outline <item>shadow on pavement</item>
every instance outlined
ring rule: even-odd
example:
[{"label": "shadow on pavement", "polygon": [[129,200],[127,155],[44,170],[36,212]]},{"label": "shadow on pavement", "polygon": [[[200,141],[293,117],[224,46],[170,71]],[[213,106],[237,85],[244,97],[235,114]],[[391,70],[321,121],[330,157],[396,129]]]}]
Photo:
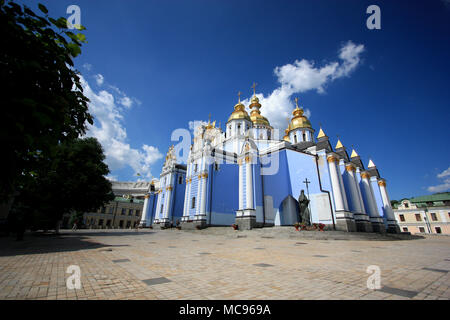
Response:
[{"label": "shadow on pavement", "polygon": [[[59,234],[38,232],[26,233],[22,241],[16,241],[15,236],[0,237],[0,257],[5,256],[10,256],[34,254],[52,253],[57,252],[65,252],[104,248],[109,248],[129,246],[128,244],[114,245],[109,245],[94,241],[89,237],[110,236],[142,236],[144,233],[133,231],[130,232],[126,231],[122,232],[86,231],[80,230],[75,232],[64,230]],[[146,232],[145,234],[150,234],[150,232]]]}]

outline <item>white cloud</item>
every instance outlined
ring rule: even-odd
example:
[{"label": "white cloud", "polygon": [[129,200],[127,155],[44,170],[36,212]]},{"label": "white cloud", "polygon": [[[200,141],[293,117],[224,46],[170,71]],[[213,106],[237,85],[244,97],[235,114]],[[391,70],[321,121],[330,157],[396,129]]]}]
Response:
[{"label": "white cloud", "polygon": [[104,80],[104,79],[103,75],[99,74],[98,74],[94,76],[96,81],[97,85],[100,86],[103,84]]},{"label": "white cloud", "polygon": [[[122,108],[116,104],[114,93],[106,90],[102,90],[97,93],[93,91],[84,77],[81,77],[81,82],[85,95],[90,99],[89,110],[96,120],[93,126],[89,125],[86,136],[91,136],[97,138],[103,147],[106,155],[106,161],[111,171],[117,170],[128,166],[133,169],[135,175],[140,172],[141,178],[149,179],[152,177],[151,172],[151,165],[164,156],[155,147],[143,144],[141,149],[132,148],[127,141],[127,134],[123,122]],[[114,179],[118,176],[110,176]]]},{"label": "white cloud", "polygon": [[426,189],[430,192],[435,192],[433,193],[440,192],[444,192],[450,190],[450,178],[446,179],[445,179],[443,184],[440,184],[435,186],[431,186]]},{"label": "white cloud", "polygon": [[[284,129],[287,124],[286,118],[291,116],[291,112],[294,107],[291,95],[304,92],[311,90],[315,90],[319,93],[324,93],[326,85],[336,79],[349,76],[352,71],[360,64],[361,60],[360,56],[364,49],[364,45],[361,44],[357,45],[349,41],[339,49],[339,61],[335,62],[331,62],[321,67],[317,67],[314,62],[303,59],[297,60],[292,64],[288,64],[275,68],[274,72],[278,79],[280,86],[267,96],[260,94],[256,94],[262,105],[261,113],[266,116],[274,127]],[[305,115],[310,117],[310,109],[305,109]],[[247,99],[242,102],[246,105],[250,104],[250,99]]]},{"label": "white cloud", "polygon": [[92,65],[88,63],[85,63],[81,66],[88,71],[90,71],[92,67]]},{"label": "white cloud", "polygon": [[106,179],[112,182],[113,181],[117,181],[118,179],[117,175],[110,175],[106,176]]},{"label": "white cloud", "polygon": [[133,100],[126,96],[125,96],[120,99],[120,103],[125,107],[127,108],[131,108],[132,104],[133,104]]},{"label": "white cloud", "polygon": [[449,168],[438,174],[437,173],[437,178],[442,179],[443,179],[442,183],[435,186],[430,186],[426,189],[430,192],[444,192],[449,190],[450,188],[450,166]]},{"label": "white cloud", "polygon": [[437,175],[438,178],[443,178],[449,176],[450,176],[450,166],[449,168],[438,174]]}]

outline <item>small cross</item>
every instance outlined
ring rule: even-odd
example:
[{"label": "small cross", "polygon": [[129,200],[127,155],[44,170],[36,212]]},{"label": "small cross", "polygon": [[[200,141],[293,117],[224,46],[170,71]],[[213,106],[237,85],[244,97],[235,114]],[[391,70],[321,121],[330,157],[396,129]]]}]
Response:
[{"label": "small cross", "polygon": [[298,109],[298,96],[297,98],[296,96],[295,101],[297,107]]},{"label": "small cross", "polygon": [[242,92],[238,91],[238,100],[240,104],[240,97],[241,93]]},{"label": "small cross", "polygon": [[208,123],[210,123],[211,119],[211,113],[209,113],[208,119]]},{"label": "small cross", "polygon": [[250,87],[253,88],[254,94],[255,95],[256,95],[255,91],[256,85],[257,87],[257,83],[254,82],[252,86]]}]

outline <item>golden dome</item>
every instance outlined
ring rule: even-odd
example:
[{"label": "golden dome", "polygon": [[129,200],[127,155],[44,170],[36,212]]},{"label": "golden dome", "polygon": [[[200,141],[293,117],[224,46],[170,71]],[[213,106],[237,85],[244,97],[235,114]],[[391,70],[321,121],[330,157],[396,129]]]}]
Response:
[{"label": "golden dome", "polygon": [[293,130],[299,128],[312,128],[310,121],[303,114],[303,109],[297,108],[292,112],[293,116],[289,126],[290,130]]},{"label": "golden dome", "polygon": [[251,120],[248,114],[245,109],[245,107],[240,101],[234,106],[234,110],[230,116],[228,120],[228,122],[232,120],[236,120],[243,119],[250,121],[252,121]]},{"label": "golden dome", "polygon": [[343,146],[340,140],[338,138],[338,141],[335,147],[335,149],[343,148]]},{"label": "golden dome", "polygon": [[294,109],[292,113],[293,117],[289,125],[289,130],[294,130],[298,128],[312,128],[310,121],[304,116],[304,112],[303,109],[298,107],[298,98],[295,99],[296,104],[296,108]]},{"label": "golden dome", "polygon": [[251,103],[249,107],[254,110],[251,111],[250,118],[254,125],[255,124],[259,124],[267,126],[270,126],[268,119],[261,115],[261,113],[259,109],[261,108],[261,104],[259,103],[259,99],[254,95],[251,100]]},{"label": "golden dome", "polygon": [[351,154],[351,158],[358,157],[358,156],[357,152],[353,149]]}]

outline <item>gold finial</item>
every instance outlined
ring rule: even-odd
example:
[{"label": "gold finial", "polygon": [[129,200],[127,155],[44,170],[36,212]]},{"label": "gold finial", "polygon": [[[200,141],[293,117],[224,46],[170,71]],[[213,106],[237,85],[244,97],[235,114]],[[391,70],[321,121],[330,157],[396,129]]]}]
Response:
[{"label": "gold finial", "polygon": [[358,155],[353,146],[352,144],[352,149],[353,149],[350,157],[352,158],[357,157],[358,157]]},{"label": "gold finial", "polygon": [[256,93],[255,89],[257,85],[258,84],[254,82],[252,86],[250,87],[253,88],[254,94],[255,97]]},{"label": "gold finial", "polygon": [[297,107],[298,109],[298,97],[295,97],[296,108]]},{"label": "gold finial", "polygon": [[317,138],[321,138],[326,136],[321,126],[320,129],[318,136],[317,137]]},{"label": "gold finial", "polygon": [[340,140],[338,140],[337,145],[336,143],[335,149],[343,148],[343,146]]},{"label": "gold finial", "polygon": [[211,119],[211,113],[209,113],[208,118],[208,125],[210,123]]},{"label": "gold finial", "polygon": [[238,91],[238,101],[240,104],[240,97],[241,93],[242,92]]}]

